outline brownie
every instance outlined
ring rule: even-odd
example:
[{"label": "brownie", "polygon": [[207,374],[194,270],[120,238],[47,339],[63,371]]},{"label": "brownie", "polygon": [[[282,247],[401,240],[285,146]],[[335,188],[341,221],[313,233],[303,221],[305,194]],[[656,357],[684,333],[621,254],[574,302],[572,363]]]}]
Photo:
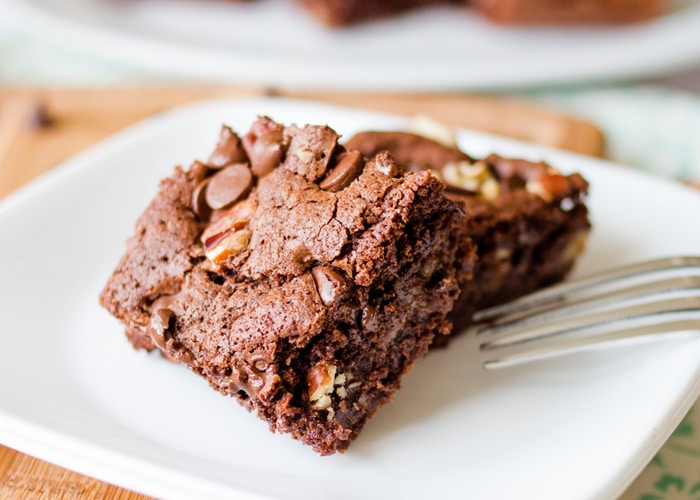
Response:
[{"label": "brownie", "polygon": [[398,163],[408,170],[417,172],[429,169],[445,180],[449,197],[463,204],[469,217],[464,220],[466,232],[477,247],[477,258],[473,270],[474,280],[463,282],[463,289],[451,318],[457,330],[468,326],[475,310],[505,302],[562,280],[570,271],[585,245],[590,226],[585,200],[588,184],[579,174],[565,175],[546,163],[503,158],[494,154],[477,161],[455,147],[446,146],[423,136],[405,132],[362,132],[353,137],[345,144],[348,149],[356,149],[370,157],[382,151],[389,151]]},{"label": "brownie", "polygon": [[262,116],[242,138],[225,126],[215,151],[206,162],[196,162],[187,170],[177,167],[171,176],[163,180],[157,193],[138,221],[123,257],[99,297],[102,305],[126,325],[127,336],[136,349],[159,350],[166,358],[186,365],[222,394],[232,396],[270,425],[271,430],[288,433],[323,455],[345,450],[367,421],[398,390],[402,376],[436,339],[451,332],[449,314],[470,273],[475,249],[463,231],[467,225],[464,206],[445,197],[443,183],[428,171],[406,172],[385,152],[365,157],[338,144],[339,135],[326,126],[282,126]]},{"label": "brownie", "polygon": [[660,15],[664,8],[665,0],[572,0],[568,1],[556,0],[296,0],[327,25],[334,26],[345,25],[395,15],[405,11],[431,5],[462,5],[473,9],[493,21],[512,24],[579,24],[626,23],[644,21]]},{"label": "brownie", "polygon": [[496,22],[514,24],[570,24],[583,23],[588,24],[611,23],[626,23],[644,21],[660,15],[662,10],[662,0],[576,0],[572,1],[550,0],[473,0],[474,7],[488,18]]},{"label": "brownie", "polygon": [[346,25],[376,19],[383,18],[421,7],[433,5],[452,4],[460,3],[460,0],[297,0],[310,12],[327,25],[334,26]]},{"label": "brownie", "polygon": [[[568,25],[623,24],[647,21],[661,15],[668,7],[669,0],[480,0],[294,0],[327,26],[336,27],[350,25],[398,15],[407,11],[430,6],[447,5],[467,7],[496,23],[519,25]],[[254,0],[230,0],[238,2],[246,3]]]}]

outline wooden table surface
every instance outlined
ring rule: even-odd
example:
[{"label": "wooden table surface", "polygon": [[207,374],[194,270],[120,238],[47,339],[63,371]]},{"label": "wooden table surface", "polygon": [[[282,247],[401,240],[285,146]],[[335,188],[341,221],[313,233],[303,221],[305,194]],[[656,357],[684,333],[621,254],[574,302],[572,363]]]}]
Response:
[{"label": "wooden table surface", "polygon": [[209,87],[171,87],[101,90],[92,89],[52,90],[0,89],[0,198],[60,162],[88,146],[141,119],[174,106],[210,97],[231,96],[278,95],[320,100],[345,105],[410,115],[426,113],[449,124],[491,132],[541,144],[597,156],[603,153],[603,136],[599,129],[590,123],[515,101],[464,95],[403,95],[398,97],[375,94],[328,93],[305,94],[247,88]]},{"label": "wooden table surface", "polygon": [[[335,103],[411,115],[425,113],[447,124],[473,128],[595,156],[603,155],[604,143],[600,130],[592,124],[519,102],[472,95],[409,96],[391,97],[373,94],[293,94],[284,92],[246,88],[212,87],[171,87],[167,88],[99,89],[0,89],[0,198],[84,148],[145,117],[177,105],[208,97],[266,95],[271,94],[315,99]],[[32,498],[61,499],[66,498],[141,499],[145,497],[61,468],[0,445],[0,498]]]}]

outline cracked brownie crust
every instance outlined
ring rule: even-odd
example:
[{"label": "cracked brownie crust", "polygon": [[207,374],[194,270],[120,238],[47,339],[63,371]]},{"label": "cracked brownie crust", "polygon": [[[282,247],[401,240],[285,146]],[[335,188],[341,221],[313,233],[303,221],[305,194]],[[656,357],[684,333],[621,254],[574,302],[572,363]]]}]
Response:
[{"label": "cracked brownie crust", "polygon": [[177,167],[139,219],[126,252],[100,296],[101,304],[125,324],[128,338],[136,348],[157,349],[168,359],[184,363],[222,393],[236,398],[242,405],[258,414],[274,430],[291,434],[324,455],[344,450],[378,408],[399,388],[401,376],[425,353],[435,337],[450,333],[449,312],[470,274],[474,251],[464,231],[467,218],[461,205],[445,198],[442,183],[428,172],[405,172],[384,152],[368,159],[338,144],[338,135],[327,126],[285,127],[263,117],[241,138],[224,126],[217,149],[208,160],[185,170]]}]

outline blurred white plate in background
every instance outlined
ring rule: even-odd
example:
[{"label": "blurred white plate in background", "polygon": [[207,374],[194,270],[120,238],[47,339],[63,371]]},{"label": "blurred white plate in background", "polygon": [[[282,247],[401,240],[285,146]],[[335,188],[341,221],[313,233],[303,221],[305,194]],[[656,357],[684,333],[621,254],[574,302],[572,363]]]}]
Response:
[{"label": "blurred white plate in background", "polygon": [[575,83],[650,75],[679,69],[700,60],[700,4],[697,0],[676,0],[669,14],[642,25],[591,28],[522,28],[497,26],[464,9],[444,7],[421,10],[400,17],[333,31],[318,24],[290,0],[266,0],[249,4],[211,0],[0,0],[0,11],[20,29],[57,46],[68,47],[103,58],[190,80],[245,83],[331,89],[398,90],[496,89],[563,83]]}]

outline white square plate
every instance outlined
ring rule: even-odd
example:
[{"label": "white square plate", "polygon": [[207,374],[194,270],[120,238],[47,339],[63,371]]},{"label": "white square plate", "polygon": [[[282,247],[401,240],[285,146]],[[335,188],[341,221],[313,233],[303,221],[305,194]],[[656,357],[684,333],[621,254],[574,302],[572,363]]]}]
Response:
[{"label": "white square plate", "polygon": [[[137,491],[164,498],[280,498],[284,499],[425,498],[588,498],[617,496],[656,452],[700,393],[700,336],[686,335],[613,348],[593,350],[489,373],[473,363],[474,339],[462,335],[446,349],[429,353],[406,378],[394,402],[381,409],[346,454],[321,458],[291,438],[270,433],[266,425],[182,367],[130,348],[120,325],[98,306],[97,295],[118,260],[134,222],[174,164],[208,156],[223,121],[243,132],[259,113],[287,123],[329,123],[346,137],[363,128],[405,128],[403,118],[298,101],[273,99],[211,100],[164,113],[129,129],[79,155],[1,202],[0,212],[0,442],[42,458]],[[591,182],[590,208],[594,227],[590,244],[577,269],[578,274],[646,258],[678,254],[700,254],[700,238],[696,218],[700,211],[700,195],[683,186],[585,157],[548,150],[474,132],[459,131],[460,146],[477,157],[492,152],[546,160],[566,171],[581,171]]]}]

